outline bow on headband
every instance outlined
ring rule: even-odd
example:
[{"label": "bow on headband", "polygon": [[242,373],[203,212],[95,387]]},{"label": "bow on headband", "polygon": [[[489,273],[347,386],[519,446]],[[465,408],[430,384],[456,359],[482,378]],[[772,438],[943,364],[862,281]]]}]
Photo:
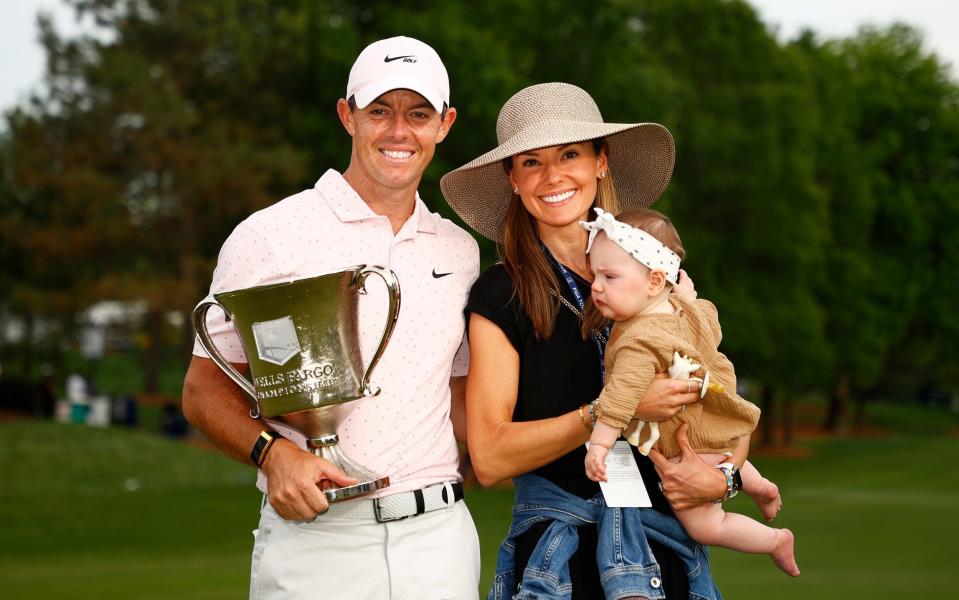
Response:
[{"label": "bow on headband", "polygon": [[639,262],[651,269],[664,271],[668,281],[675,286],[678,282],[678,276],[681,261],[680,257],[647,232],[616,220],[614,216],[599,208],[594,208],[598,218],[590,222],[580,221],[580,225],[589,232],[587,254],[590,252],[593,242],[600,231],[605,232],[608,239],[615,243]]}]

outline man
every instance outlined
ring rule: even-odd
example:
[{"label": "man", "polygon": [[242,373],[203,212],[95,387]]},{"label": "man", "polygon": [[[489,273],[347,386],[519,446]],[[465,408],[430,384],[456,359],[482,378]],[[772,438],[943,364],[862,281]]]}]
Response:
[{"label": "man", "polygon": [[[450,103],[447,71],[432,47],[411,38],[399,37],[379,41],[364,49],[350,71],[346,99],[339,99],[336,112],[353,142],[350,163],[343,175],[329,169],[313,187],[249,217],[237,227],[221,249],[210,293],[332,273],[359,264],[375,264],[394,270],[402,288],[402,308],[392,337],[370,383],[383,389],[379,397],[359,401],[338,430],[342,451],[372,471],[388,475],[392,485],[372,495],[328,505],[319,484],[349,485],[354,482],[331,464],[303,450],[303,437],[280,424],[250,418],[250,402],[197,345],[184,385],[183,409],[189,420],[231,458],[260,465],[259,488],[266,493],[253,553],[250,598],[476,598],[479,573],[479,549],[476,531],[462,497],[453,421],[465,440],[463,408],[466,368],[463,307],[478,272],[478,246],[466,232],[428,210],[415,191],[425,169],[457,117]],[[360,346],[368,358],[381,333],[387,306],[386,290],[372,279],[359,305]],[[214,309],[207,320],[213,340],[226,359],[243,371],[247,359],[230,324]],[[260,441],[270,430],[281,433],[269,446]]]}]

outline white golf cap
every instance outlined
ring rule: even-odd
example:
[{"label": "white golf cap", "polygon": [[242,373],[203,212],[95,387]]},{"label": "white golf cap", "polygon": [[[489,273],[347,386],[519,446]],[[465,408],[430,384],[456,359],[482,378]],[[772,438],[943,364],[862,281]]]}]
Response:
[{"label": "white golf cap", "polygon": [[361,109],[386,92],[397,89],[408,89],[420,94],[440,113],[445,105],[449,106],[450,87],[447,71],[440,58],[433,48],[417,39],[401,36],[373,42],[362,51],[351,68],[345,98],[353,97],[357,107]]}]

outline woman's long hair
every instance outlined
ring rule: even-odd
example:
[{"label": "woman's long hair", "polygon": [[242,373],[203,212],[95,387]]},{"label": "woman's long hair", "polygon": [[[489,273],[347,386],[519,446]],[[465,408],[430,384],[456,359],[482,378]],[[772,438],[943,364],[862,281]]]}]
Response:
[{"label": "woman's long hair", "polygon": [[[559,309],[560,282],[541,249],[535,219],[527,212],[518,194],[513,194],[504,224],[503,242],[500,251],[500,257],[514,284],[514,289],[524,310],[532,322],[536,338],[544,341],[550,338]],[[619,214],[619,203],[613,182],[613,175],[607,167],[606,177],[598,180],[596,197],[591,207],[598,207],[612,214]],[[608,146],[602,138],[591,140],[596,154],[604,152],[608,155]],[[512,168],[512,158],[506,158],[503,164],[508,174]],[[555,290],[556,296],[550,291]]]}]

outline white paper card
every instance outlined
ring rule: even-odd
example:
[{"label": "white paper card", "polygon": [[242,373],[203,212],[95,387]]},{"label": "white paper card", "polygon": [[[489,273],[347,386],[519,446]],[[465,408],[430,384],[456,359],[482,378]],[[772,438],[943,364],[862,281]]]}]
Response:
[{"label": "white paper card", "polygon": [[629,445],[625,440],[618,440],[610,450],[606,458],[606,470],[607,482],[600,482],[600,487],[607,505],[611,507],[633,507],[646,508],[652,505],[636,462]]}]

